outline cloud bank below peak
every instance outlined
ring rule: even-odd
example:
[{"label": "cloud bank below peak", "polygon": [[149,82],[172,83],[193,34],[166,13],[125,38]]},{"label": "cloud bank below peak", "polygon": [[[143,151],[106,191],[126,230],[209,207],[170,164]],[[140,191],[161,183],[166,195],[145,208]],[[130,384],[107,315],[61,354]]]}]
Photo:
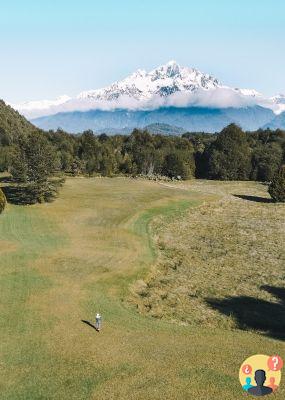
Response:
[{"label": "cloud bank below peak", "polygon": [[267,98],[253,89],[237,89],[222,85],[217,79],[208,74],[204,74],[196,69],[178,65],[174,60],[149,72],[139,70],[121,81],[116,82],[105,88],[83,92],[76,97],[62,96],[53,101],[49,100],[27,102],[19,104],[12,104],[12,106],[29,119],[63,113],[78,111],[82,112],[91,110],[114,111],[120,109],[133,111],[142,110],[153,110],[165,107],[175,107],[179,108],[192,107],[203,107],[216,109],[225,108],[244,108],[258,105],[262,107],[271,109],[277,115],[285,110],[285,96],[280,95],[271,98]]}]

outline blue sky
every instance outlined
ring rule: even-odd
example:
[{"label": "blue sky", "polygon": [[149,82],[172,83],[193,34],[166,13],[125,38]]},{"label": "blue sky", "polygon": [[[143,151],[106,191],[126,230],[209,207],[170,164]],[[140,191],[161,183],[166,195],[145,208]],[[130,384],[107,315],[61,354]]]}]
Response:
[{"label": "blue sky", "polygon": [[245,87],[254,88],[268,95],[285,92],[285,0],[279,0],[140,0],[56,0],[14,0],[0,5],[0,97],[9,102],[16,102],[35,99],[53,98],[63,94],[74,95],[83,90],[99,88],[124,77],[138,68],[151,69],[173,59],[182,65],[193,66],[204,72],[213,74],[225,84],[236,87]]}]

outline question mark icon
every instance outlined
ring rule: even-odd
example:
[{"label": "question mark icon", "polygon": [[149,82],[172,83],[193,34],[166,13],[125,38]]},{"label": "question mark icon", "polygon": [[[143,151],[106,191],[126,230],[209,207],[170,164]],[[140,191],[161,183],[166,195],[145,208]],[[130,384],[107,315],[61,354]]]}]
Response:
[{"label": "question mark icon", "polygon": [[276,372],[274,371],[279,371],[281,370],[283,366],[283,362],[282,358],[278,355],[274,355],[270,357],[269,356],[268,362],[268,366],[270,370]]},{"label": "question mark icon", "polygon": [[274,371],[276,371],[278,363],[278,359],[275,355],[272,359],[274,367],[273,368]]}]

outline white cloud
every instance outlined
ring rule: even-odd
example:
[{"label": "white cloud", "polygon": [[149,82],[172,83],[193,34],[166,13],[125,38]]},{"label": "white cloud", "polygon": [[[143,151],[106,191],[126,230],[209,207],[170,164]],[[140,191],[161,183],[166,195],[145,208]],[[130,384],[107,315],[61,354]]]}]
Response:
[{"label": "white cloud", "polygon": [[140,110],[150,110],[165,107],[197,107],[220,108],[240,108],[258,105],[271,109],[277,113],[281,106],[275,103],[271,99],[267,99],[261,96],[244,95],[241,91],[224,86],[209,90],[199,89],[194,92],[186,91],[181,91],[165,97],[155,95],[148,99],[142,99],[138,100],[125,95],[120,96],[117,100],[97,100],[85,98],[76,98],[72,99],[68,98],[63,102],[59,102],[58,99],[54,102],[50,101],[25,103],[14,107],[28,118],[31,119],[43,116],[51,115],[62,112],[84,111],[95,110],[113,111],[117,109]]}]

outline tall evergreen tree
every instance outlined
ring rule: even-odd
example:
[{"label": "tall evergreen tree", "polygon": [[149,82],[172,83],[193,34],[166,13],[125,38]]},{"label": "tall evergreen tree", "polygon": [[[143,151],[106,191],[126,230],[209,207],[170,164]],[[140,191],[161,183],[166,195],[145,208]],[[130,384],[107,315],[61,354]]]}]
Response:
[{"label": "tall evergreen tree", "polygon": [[275,202],[285,202],[285,165],[283,165],[275,175],[271,183],[270,183],[268,191],[272,198]]},{"label": "tall evergreen tree", "polygon": [[230,180],[244,180],[249,179],[249,176],[251,168],[251,153],[246,134],[236,124],[232,124],[222,130],[222,131],[211,145],[208,152],[208,176],[213,179]]},{"label": "tall evergreen tree", "polygon": [[43,134],[38,132],[30,134],[25,138],[22,138],[14,153],[11,170],[12,175],[15,181],[26,190],[19,190],[19,197],[23,195],[29,199],[29,202],[43,201],[50,197],[51,193],[51,188],[48,183],[48,179],[55,171],[58,165],[57,155],[54,148]]}]

